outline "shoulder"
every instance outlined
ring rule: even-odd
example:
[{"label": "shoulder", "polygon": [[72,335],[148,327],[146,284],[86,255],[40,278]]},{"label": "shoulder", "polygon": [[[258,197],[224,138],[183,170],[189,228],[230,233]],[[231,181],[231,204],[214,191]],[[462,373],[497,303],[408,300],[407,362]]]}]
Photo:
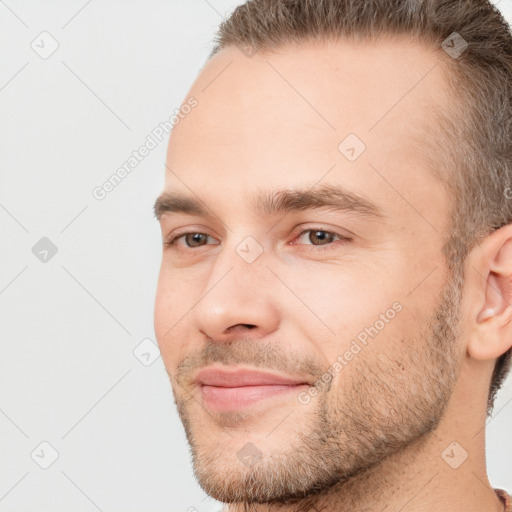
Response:
[{"label": "shoulder", "polygon": [[504,512],[512,512],[512,496],[506,491],[502,489],[494,489],[497,494],[503,502],[505,504],[505,508]]}]

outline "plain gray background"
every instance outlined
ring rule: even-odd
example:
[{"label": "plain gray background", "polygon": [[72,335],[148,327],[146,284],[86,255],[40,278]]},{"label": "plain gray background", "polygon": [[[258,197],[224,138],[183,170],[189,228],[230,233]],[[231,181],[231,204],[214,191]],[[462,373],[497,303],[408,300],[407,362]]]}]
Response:
[{"label": "plain gray background", "polygon": [[[184,431],[173,404],[171,387],[154,343],[153,308],[161,250],[160,231],[151,207],[163,184],[167,135],[104,200],[97,200],[92,193],[145,142],[147,136],[179,106],[210,51],[210,43],[219,22],[240,2],[222,0],[154,1],[34,1],[0,0],[0,153],[1,157],[0,220],[2,229],[0,291],[2,321],[0,363],[0,512],[213,511],[220,505],[206,496],[194,480]],[[512,382],[510,378],[500,395],[487,428],[489,478],[494,486],[512,490],[512,404]],[[498,4],[510,21],[512,17],[512,1],[502,0]]]}]

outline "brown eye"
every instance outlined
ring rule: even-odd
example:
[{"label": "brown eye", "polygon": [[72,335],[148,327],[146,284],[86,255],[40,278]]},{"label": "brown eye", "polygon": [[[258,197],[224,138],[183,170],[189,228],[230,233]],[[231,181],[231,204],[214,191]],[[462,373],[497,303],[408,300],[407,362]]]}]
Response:
[{"label": "brown eye", "polygon": [[308,238],[314,245],[324,245],[333,241],[334,241],[335,235],[331,232],[319,230],[309,230],[310,234]]},{"label": "brown eye", "polygon": [[336,233],[325,230],[312,229],[308,229],[303,231],[298,237],[300,246],[301,245],[326,246],[332,244],[332,242],[339,240],[343,240],[348,239]]},{"label": "brown eye", "polygon": [[[176,246],[185,246],[185,248],[193,248],[200,247],[206,245],[209,238],[214,239],[208,235],[204,233],[196,232],[187,232],[170,237],[165,243],[165,245]],[[179,241],[183,240],[184,244]]]},{"label": "brown eye", "polygon": [[208,237],[205,234],[201,233],[189,233],[184,235],[184,239],[188,247],[195,247],[203,245],[203,243],[201,243],[206,241]]}]

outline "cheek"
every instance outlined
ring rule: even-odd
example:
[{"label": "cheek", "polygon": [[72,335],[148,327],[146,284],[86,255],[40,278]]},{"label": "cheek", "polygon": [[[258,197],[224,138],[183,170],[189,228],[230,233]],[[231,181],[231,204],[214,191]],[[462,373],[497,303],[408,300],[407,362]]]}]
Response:
[{"label": "cheek", "polygon": [[[296,286],[294,290],[311,312],[321,320],[335,338],[340,346],[366,328],[370,327],[379,322],[377,327],[382,330],[381,319],[380,315],[385,315],[384,321],[387,327],[400,312],[396,311],[403,306],[403,294],[397,285],[397,280],[384,279],[385,273],[378,274],[359,264],[341,266],[327,270],[316,267],[306,274],[299,280],[295,279]],[[295,308],[312,321],[316,321],[321,328],[322,324],[297,301]]]},{"label": "cheek", "polygon": [[155,333],[159,343],[162,341],[165,333],[169,328],[171,324],[169,322],[169,315],[171,308],[169,302],[172,298],[168,292],[169,289],[166,282],[162,269],[161,269],[158,281],[155,299],[154,320]]},{"label": "cheek", "polygon": [[190,279],[190,273],[184,273],[179,270],[172,268],[164,260],[160,269],[155,300],[155,327],[162,329],[166,326],[164,333],[173,325],[178,321],[181,316],[190,308],[191,304],[188,305],[192,298],[194,290],[194,284],[198,280]]},{"label": "cheek", "polygon": [[395,394],[402,396],[406,390],[410,381],[416,381],[422,367],[426,363],[425,356],[424,340],[420,338],[414,330],[409,328],[409,321],[405,308],[397,311],[392,307],[384,311],[384,321],[377,315],[371,315],[359,321],[359,325],[352,324],[351,329],[354,334],[350,335],[348,328],[345,335],[338,336],[337,350],[332,350],[330,355],[331,369],[334,374],[333,391],[330,395],[331,407],[337,407],[341,401],[344,407],[351,403],[368,405],[371,401],[373,407],[377,407],[379,401],[385,404],[395,403]]},{"label": "cheek", "polygon": [[172,279],[169,273],[162,269],[160,273],[155,299],[154,318],[154,326],[156,338],[160,349],[161,355],[166,367],[168,368],[181,359],[181,355],[185,349],[188,339],[191,335],[187,332],[188,326],[188,319],[187,312],[190,308],[188,298],[190,294],[190,286],[184,285],[176,278]]}]

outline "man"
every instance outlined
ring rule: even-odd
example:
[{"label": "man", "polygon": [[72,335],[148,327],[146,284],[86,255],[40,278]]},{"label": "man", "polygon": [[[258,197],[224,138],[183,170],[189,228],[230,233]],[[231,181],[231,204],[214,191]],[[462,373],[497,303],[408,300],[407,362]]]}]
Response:
[{"label": "man", "polygon": [[512,35],[497,9],[485,0],[253,0],[237,8],[221,25],[214,50],[186,96],[198,102],[176,125],[170,138],[164,190],[154,206],[165,240],[155,308],[155,331],[192,453],[195,474],[204,491],[234,511],[440,511],[489,512],[512,510],[509,493],[489,485],[485,461],[485,422],[509,369],[512,340]]}]

